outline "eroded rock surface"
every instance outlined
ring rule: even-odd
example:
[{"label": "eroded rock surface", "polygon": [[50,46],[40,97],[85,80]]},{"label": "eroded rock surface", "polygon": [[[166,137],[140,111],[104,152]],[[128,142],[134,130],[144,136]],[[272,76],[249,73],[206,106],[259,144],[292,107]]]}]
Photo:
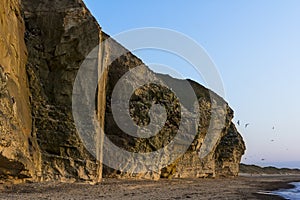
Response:
[{"label": "eroded rock surface", "polygon": [[[197,125],[197,132],[190,146],[184,154],[175,159],[173,163],[157,172],[127,173],[121,172],[124,170],[134,171],[135,168],[148,167],[143,165],[144,159],[134,164],[130,163],[134,158],[129,159],[128,164],[119,170],[115,170],[105,167],[104,176],[110,177],[129,178],[149,178],[153,179],[177,177],[178,178],[203,177],[232,176],[238,176],[240,158],[244,154],[245,146],[242,138],[231,121],[233,117],[233,111],[223,99],[216,94],[195,82],[190,80],[187,82],[192,86],[199,104],[198,113],[200,118]],[[135,123],[141,126],[148,125],[150,121],[149,114],[150,109],[153,104],[158,104],[166,108],[167,116],[166,121],[163,127],[155,137],[145,138],[139,138],[133,137],[125,133],[115,122],[111,107],[111,96],[117,82],[122,77],[131,69],[138,66],[144,66],[139,59],[130,54],[126,54],[113,62],[109,67],[108,80],[106,116],[105,132],[113,142],[122,148],[128,151],[138,153],[147,153],[158,150],[168,145],[178,133],[179,126],[185,126],[187,135],[193,131],[190,122],[191,117],[184,120],[180,114],[180,109],[185,109],[193,104],[180,106],[180,101],[176,95],[170,89],[160,85],[152,84],[147,84],[136,90],[130,100],[130,115]],[[165,75],[156,74],[145,67],[141,67],[140,78],[153,76],[153,80],[158,79],[166,83],[173,88],[183,85],[184,81],[172,78]],[[128,86],[124,86],[124,90],[131,87],[135,89],[137,80],[132,83],[128,80]],[[175,155],[172,151],[165,151],[169,158]],[[104,154],[104,156],[112,157],[115,155],[108,155]],[[120,113],[128,111],[120,109]],[[120,97],[122,102],[127,100]],[[206,154],[205,148],[209,148]],[[124,68],[124,63],[127,63]],[[153,160],[154,163],[158,161]]]},{"label": "eroded rock surface", "polygon": [[35,148],[28,140],[31,136],[31,127],[32,121],[31,112],[31,108],[29,100],[29,91],[25,67],[27,60],[27,51],[24,40],[24,36],[25,28],[19,1],[15,0],[3,0],[0,4],[1,13],[0,14],[0,177],[14,181],[28,177],[32,177],[35,171],[32,148]]},{"label": "eroded rock surface", "polygon": [[[72,98],[73,84],[79,68],[81,64],[88,54],[99,45],[100,41],[101,30],[98,24],[81,1],[70,0],[64,1],[59,0],[55,1],[48,0],[44,1],[23,0],[22,3],[26,28],[25,39],[29,54],[28,53],[27,71],[31,95],[32,114],[33,122],[32,133],[36,138],[40,153],[40,173],[39,175],[42,180],[59,180],[63,181],[78,180],[100,180],[101,174],[101,168],[96,159],[86,150],[77,133],[74,123],[72,113]],[[91,60],[93,64],[97,65],[97,60]]]}]

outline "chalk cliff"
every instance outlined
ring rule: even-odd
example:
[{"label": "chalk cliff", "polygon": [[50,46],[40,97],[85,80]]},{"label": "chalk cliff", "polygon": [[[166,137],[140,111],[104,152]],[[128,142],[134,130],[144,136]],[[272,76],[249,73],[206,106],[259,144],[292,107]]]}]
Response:
[{"label": "chalk cliff", "polygon": [[[149,121],[147,114],[153,102],[167,107],[167,120],[164,127],[157,136],[148,139],[136,138],[127,135],[118,127],[113,118],[111,107],[111,97],[114,87],[119,79],[129,70],[139,66],[143,66],[141,73],[146,73],[152,77],[161,77],[177,85],[182,81],[167,76],[154,73],[139,59],[115,41],[109,44],[102,42],[110,37],[103,32],[95,19],[81,0],[2,0],[0,4],[0,153],[0,178],[7,181],[18,182],[26,180],[35,181],[47,181],[51,180],[68,181],[79,181],[100,182],[102,177],[137,178],[149,178],[154,179],[176,177],[202,177],[237,176],[239,169],[239,163],[245,149],[245,145],[242,138],[231,121],[233,117],[233,111],[223,99],[216,94],[195,82],[188,80],[193,89],[198,100],[199,106],[198,112],[200,117],[196,136],[185,154],[177,159],[173,163],[154,173],[127,173],[104,166],[97,160],[115,156],[106,154],[101,148],[97,149],[96,156],[89,152],[79,136],[75,126],[72,111],[72,99],[73,85],[78,71],[82,63],[90,52],[96,48],[97,56],[90,58],[89,63],[97,67],[102,76],[97,89],[95,112],[98,120],[108,138],[120,147],[128,151],[145,153],[157,150],[168,144],[176,134],[179,123],[188,123],[181,120],[178,110],[178,100],[170,89],[158,85],[148,84],[138,89],[133,95],[130,104],[130,113],[135,123],[146,125]],[[220,137],[209,154],[202,158],[198,157],[211,123],[213,129]],[[117,51],[125,51],[124,55],[115,60],[113,55]],[[189,105],[184,105],[181,109],[188,109]],[[81,84],[84,91],[85,84]],[[132,170],[137,166],[131,166]],[[105,66],[112,61],[111,65]],[[87,104],[92,102],[82,102]],[[172,156],[172,151],[168,155]]]}]

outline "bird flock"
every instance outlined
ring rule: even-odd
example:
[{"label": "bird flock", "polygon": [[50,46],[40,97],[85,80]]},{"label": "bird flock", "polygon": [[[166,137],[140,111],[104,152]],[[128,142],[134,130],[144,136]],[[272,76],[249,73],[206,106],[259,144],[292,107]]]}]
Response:
[{"label": "bird flock", "polygon": [[[240,120],[238,120],[237,123],[238,126],[242,126],[242,124]],[[244,128],[246,128],[251,124],[249,123],[245,123],[244,126]],[[261,161],[265,161],[266,159],[265,158],[261,158]],[[272,139],[269,141],[273,142],[276,140]],[[275,126],[274,127],[273,125],[272,130],[275,130]],[[247,160],[247,158],[243,158],[246,160]]]},{"label": "bird flock", "polygon": [[[249,123],[247,123],[243,126],[246,128],[251,124]],[[237,123],[240,127],[241,124],[240,119],[239,121],[238,119]]]}]

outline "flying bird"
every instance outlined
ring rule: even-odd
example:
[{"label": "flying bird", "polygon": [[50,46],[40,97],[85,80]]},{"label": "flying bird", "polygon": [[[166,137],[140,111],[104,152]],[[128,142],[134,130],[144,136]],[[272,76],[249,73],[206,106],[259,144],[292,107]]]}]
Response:
[{"label": "flying bird", "polygon": [[264,161],[266,159],[263,158],[260,160]]},{"label": "flying bird", "polygon": [[238,120],[237,123],[240,127],[240,120]]},{"label": "flying bird", "polygon": [[247,123],[246,125],[245,123],[245,128],[247,128],[250,124],[251,123]]},{"label": "flying bird", "polygon": [[275,127],[273,125],[272,129],[275,130]]},{"label": "flying bird", "polygon": [[273,138],[271,141],[272,142],[274,142]]}]

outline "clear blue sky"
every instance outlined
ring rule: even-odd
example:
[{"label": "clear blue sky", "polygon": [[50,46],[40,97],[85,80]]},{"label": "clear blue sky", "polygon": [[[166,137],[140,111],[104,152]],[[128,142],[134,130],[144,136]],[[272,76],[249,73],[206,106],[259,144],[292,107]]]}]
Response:
[{"label": "clear blue sky", "polygon": [[[299,161],[300,147],[300,104],[300,55],[300,0],[254,0],[236,1],[230,0],[226,1],[170,0],[157,0],[147,1],[135,0],[125,1],[113,0],[107,1],[85,0],[88,7],[92,12],[105,32],[112,35],[134,28],[151,27],[159,27],[172,29],[184,33],[195,40],[204,47],[215,63],[221,75],[225,89],[225,98],[235,111],[235,123],[238,119],[243,123],[251,123],[247,130],[242,126],[238,127],[245,140],[247,147],[247,152],[243,159],[244,163],[253,163],[262,165],[275,164],[280,167],[286,164],[277,162]],[[135,52],[140,57],[147,63],[162,63],[183,70],[184,63],[169,55],[161,55],[157,52],[145,52]],[[185,76],[202,82],[201,78],[195,76],[188,71],[181,71]],[[294,167],[300,167],[300,162],[297,166],[287,165]]]}]

